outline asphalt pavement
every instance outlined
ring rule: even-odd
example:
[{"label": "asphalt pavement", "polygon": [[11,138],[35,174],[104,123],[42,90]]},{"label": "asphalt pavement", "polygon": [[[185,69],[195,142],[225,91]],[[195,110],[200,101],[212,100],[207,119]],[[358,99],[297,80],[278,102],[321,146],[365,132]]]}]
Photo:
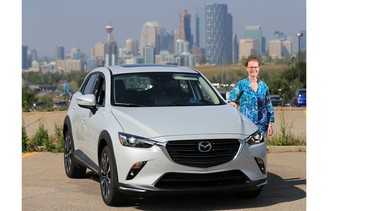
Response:
[{"label": "asphalt pavement", "polygon": [[268,159],[268,183],[259,196],[254,200],[236,198],[232,193],[198,194],[174,195],[166,195],[141,198],[133,198],[123,205],[118,207],[109,207],[105,205],[101,198],[99,181],[97,176],[90,171],[87,172],[86,178],[78,179],[69,179],[65,174],[63,164],[63,153],[28,153],[23,155],[22,162],[22,210],[118,210],[226,210],[306,210],[306,152],[304,147],[290,147],[284,148],[270,147],[267,155]]}]

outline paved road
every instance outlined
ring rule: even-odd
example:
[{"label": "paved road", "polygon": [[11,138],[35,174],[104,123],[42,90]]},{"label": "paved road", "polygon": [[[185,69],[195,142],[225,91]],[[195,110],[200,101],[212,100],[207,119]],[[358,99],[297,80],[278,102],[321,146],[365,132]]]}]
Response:
[{"label": "paved road", "polygon": [[256,200],[252,200],[240,199],[229,193],[216,194],[174,195],[155,196],[146,198],[137,198],[120,207],[109,207],[104,204],[101,198],[98,180],[98,177],[94,175],[89,171],[86,178],[80,179],[70,179],[66,177],[63,167],[63,154],[59,153],[36,153],[22,158],[22,206],[24,210],[133,210],[289,210],[306,210],[306,152],[286,152],[282,153],[268,153],[268,183]]}]

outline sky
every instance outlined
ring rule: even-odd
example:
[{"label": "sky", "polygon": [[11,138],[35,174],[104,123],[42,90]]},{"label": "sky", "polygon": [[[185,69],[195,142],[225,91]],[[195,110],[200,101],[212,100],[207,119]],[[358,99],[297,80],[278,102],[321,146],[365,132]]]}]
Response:
[{"label": "sky", "polygon": [[97,41],[106,41],[106,33],[104,29],[106,25],[112,25],[114,29],[114,38],[119,47],[124,47],[126,39],[130,38],[139,40],[142,26],[149,21],[156,21],[167,30],[178,30],[179,24],[179,14],[186,9],[192,16],[192,33],[195,34],[195,16],[198,11],[203,11],[206,3],[224,3],[228,5],[228,13],[232,14],[234,32],[239,38],[243,38],[244,30],[246,25],[261,25],[263,33],[267,40],[274,39],[274,31],[281,31],[292,38],[294,53],[298,43],[296,33],[306,29],[306,0],[235,0],[137,0],[78,0],[22,0],[22,44],[27,46],[31,49],[37,49],[38,57],[45,56],[55,56],[57,45],[64,45],[66,55],[74,47],[78,47],[89,56],[90,50]]}]

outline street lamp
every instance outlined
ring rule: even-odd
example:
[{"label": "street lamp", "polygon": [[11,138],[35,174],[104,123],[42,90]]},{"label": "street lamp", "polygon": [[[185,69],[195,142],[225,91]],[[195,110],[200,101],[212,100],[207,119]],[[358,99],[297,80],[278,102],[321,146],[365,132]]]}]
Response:
[{"label": "street lamp", "polygon": [[294,81],[294,74],[293,65],[293,61],[295,58],[296,57],[291,57],[291,67],[292,77],[292,81]]},{"label": "street lamp", "polygon": [[300,78],[301,61],[300,58],[300,37],[304,35],[303,34],[302,32],[298,33],[296,35],[298,38],[298,64],[299,62],[298,66],[299,82],[301,81]]}]

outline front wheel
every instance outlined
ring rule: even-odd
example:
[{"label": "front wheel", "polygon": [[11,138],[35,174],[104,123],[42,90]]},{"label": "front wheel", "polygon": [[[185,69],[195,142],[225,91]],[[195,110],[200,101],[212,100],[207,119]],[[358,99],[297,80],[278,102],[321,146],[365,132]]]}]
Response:
[{"label": "front wheel", "polygon": [[118,185],[117,172],[115,164],[114,158],[107,145],[103,150],[101,154],[100,161],[100,185],[102,198],[105,203],[106,204],[110,206],[117,205],[120,203],[121,194],[119,193],[118,189]]},{"label": "front wheel", "polygon": [[74,158],[73,151],[74,153],[74,144],[72,136],[70,130],[67,130],[65,134],[64,141],[64,166],[66,174],[69,178],[80,178],[84,176],[86,172],[86,168],[81,166],[77,164]]}]

